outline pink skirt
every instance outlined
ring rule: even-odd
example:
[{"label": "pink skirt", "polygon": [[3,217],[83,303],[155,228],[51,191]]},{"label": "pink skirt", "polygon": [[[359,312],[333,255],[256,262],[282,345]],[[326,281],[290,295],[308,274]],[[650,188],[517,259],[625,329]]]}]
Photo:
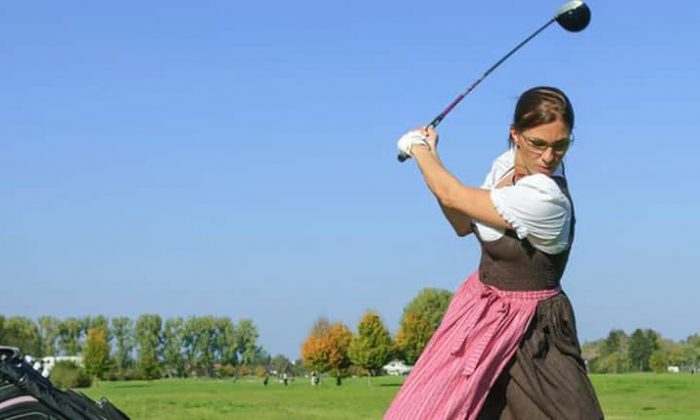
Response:
[{"label": "pink skirt", "polygon": [[538,303],[560,293],[560,288],[540,291],[503,291],[480,282],[478,271],[468,277],[454,295],[440,325],[432,337],[384,416],[384,420],[412,419],[476,419],[493,384],[515,353],[536,311]]}]

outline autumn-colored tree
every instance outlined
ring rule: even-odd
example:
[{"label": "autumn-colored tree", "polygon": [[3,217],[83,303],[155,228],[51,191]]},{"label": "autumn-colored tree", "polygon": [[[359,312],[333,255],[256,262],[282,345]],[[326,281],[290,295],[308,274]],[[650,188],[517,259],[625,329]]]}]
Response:
[{"label": "autumn-colored tree", "polygon": [[311,370],[317,371],[318,373],[331,372],[336,378],[336,384],[341,385],[341,379],[346,373],[347,369],[350,365],[350,359],[348,355],[348,349],[352,340],[352,334],[346,326],[340,323],[330,324],[326,318],[319,318],[314,324],[311,332],[302,346],[302,358],[305,365]]},{"label": "autumn-colored tree", "polygon": [[371,378],[375,371],[379,369],[387,363],[392,355],[392,342],[390,334],[384,325],[379,315],[369,310],[363,317],[358,326],[358,335],[354,336],[349,349],[349,355],[351,360],[354,364],[363,368],[367,371],[368,377],[368,381],[371,385]]},{"label": "autumn-colored tree", "polygon": [[343,323],[333,323],[326,337],[327,346],[329,350],[329,362],[331,370],[336,379],[336,384],[341,386],[341,377],[346,376],[347,370],[351,364],[351,361],[348,352],[352,339],[352,333]]},{"label": "autumn-colored tree", "polygon": [[89,328],[87,334],[84,355],[84,363],[86,372],[94,377],[101,379],[108,368],[109,358],[109,346],[104,329],[100,328]]},{"label": "autumn-colored tree", "polygon": [[403,317],[401,325],[396,337],[396,347],[408,364],[414,364],[417,360],[432,336],[435,329],[431,326],[427,320],[414,313],[408,313]]},{"label": "autumn-colored tree", "polygon": [[323,318],[319,318],[314,324],[309,335],[302,345],[301,354],[304,365],[310,370],[318,372],[319,374],[330,370],[330,361],[329,350],[326,345],[327,344],[325,338],[329,331],[331,326],[327,319]]},{"label": "autumn-colored tree", "polygon": [[452,296],[449,291],[438,289],[424,289],[419,294],[404,310],[396,340],[397,350],[409,364],[414,364],[420,355],[440,323],[446,311]]}]

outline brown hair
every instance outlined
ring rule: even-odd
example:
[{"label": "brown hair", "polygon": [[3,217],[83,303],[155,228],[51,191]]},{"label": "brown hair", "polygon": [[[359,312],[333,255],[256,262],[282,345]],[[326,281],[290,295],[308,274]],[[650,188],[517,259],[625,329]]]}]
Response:
[{"label": "brown hair", "polygon": [[[574,112],[571,103],[566,95],[558,88],[544,86],[540,86],[525,91],[520,97],[515,108],[512,126],[518,133],[528,129],[544,124],[559,120],[566,124],[571,132],[574,127]],[[509,135],[509,145],[513,146],[513,139]]]}]

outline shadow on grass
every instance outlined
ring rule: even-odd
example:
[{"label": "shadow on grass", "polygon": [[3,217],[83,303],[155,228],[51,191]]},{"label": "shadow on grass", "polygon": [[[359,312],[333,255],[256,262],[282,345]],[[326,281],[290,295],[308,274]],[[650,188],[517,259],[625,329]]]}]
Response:
[{"label": "shadow on grass", "polygon": [[395,383],[391,383],[387,384],[381,384],[375,385],[373,386],[386,387],[399,387],[403,384]]}]

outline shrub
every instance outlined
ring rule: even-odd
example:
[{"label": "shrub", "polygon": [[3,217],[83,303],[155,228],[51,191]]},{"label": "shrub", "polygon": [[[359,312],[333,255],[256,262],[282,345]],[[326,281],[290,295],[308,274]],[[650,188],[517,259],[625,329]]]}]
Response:
[{"label": "shrub", "polygon": [[54,385],[61,389],[90,387],[92,383],[91,377],[81,368],[72,362],[64,361],[60,361],[55,364],[51,371],[50,379]]},{"label": "shrub", "polygon": [[243,364],[244,365],[240,365],[239,368],[238,374],[240,377],[244,377],[250,375],[251,371],[251,370],[247,365]]},{"label": "shrub", "polygon": [[218,370],[221,376],[226,377],[234,377],[236,373],[236,368],[230,364],[226,364],[226,365],[221,366]]},{"label": "shrub", "polygon": [[267,372],[267,370],[265,367],[261,366],[256,366],[254,372],[255,376],[261,378],[265,376]]}]

